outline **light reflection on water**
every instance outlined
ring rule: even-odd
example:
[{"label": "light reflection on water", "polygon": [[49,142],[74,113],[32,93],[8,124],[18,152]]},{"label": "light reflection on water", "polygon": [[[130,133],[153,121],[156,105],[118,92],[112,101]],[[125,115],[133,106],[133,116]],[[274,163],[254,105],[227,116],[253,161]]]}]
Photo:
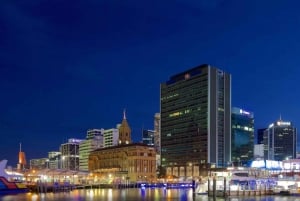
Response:
[{"label": "light reflection on water", "polygon": [[0,196],[0,201],[96,201],[100,200],[107,201],[300,201],[300,197],[288,196],[268,196],[244,197],[218,198],[208,197],[205,195],[198,195],[193,193],[192,189],[166,189],[160,188],[152,189],[96,189],[76,190],[69,192],[39,194],[28,193],[26,194]]}]

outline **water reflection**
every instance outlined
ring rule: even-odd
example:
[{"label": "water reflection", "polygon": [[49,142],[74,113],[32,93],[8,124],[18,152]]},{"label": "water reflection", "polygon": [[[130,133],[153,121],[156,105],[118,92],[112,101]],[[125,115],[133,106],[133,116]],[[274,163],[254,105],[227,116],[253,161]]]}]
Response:
[{"label": "water reflection", "polygon": [[16,201],[14,200],[23,201],[94,201],[98,200],[113,201],[175,201],[300,201],[300,197],[286,196],[270,196],[242,197],[220,198],[207,197],[207,195],[198,195],[194,193],[191,189],[179,189],[148,188],[144,189],[96,189],[76,190],[69,192],[54,193],[40,194],[33,194],[31,193],[14,195],[0,196],[0,201]]}]

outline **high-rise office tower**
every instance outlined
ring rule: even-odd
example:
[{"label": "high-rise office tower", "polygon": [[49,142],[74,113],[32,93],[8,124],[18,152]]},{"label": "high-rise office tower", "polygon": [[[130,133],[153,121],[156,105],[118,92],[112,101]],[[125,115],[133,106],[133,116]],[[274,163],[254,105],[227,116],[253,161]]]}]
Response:
[{"label": "high-rise office tower", "polygon": [[60,145],[61,159],[61,167],[62,169],[75,170],[79,170],[79,144],[84,140],[71,138],[71,139],[68,140],[68,142]]},{"label": "high-rise office tower", "polygon": [[154,131],[152,130],[145,130],[144,128],[142,135],[142,142],[145,144],[152,146],[154,146]]},{"label": "high-rise office tower", "polygon": [[255,144],[254,147],[254,152],[253,156],[254,154],[253,160],[260,160],[264,159],[264,144]]},{"label": "high-rise office tower", "polygon": [[167,82],[161,84],[161,103],[160,107],[161,119],[161,158],[162,166],[166,168],[166,175],[184,176],[187,177],[202,174],[201,171],[208,167],[222,167],[227,166],[227,162],[231,160],[231,75],[217,68],[205,64],[175,75],[171,77]]},{"label": "high-rise office tower", "polygon": [[104,147],[109,147],[118,145],[119,135],[119,131],[120,123],[119,125],[118,123],[117,128],[105,129],[103,134],[104,138],[103,141],[104,139]]},{"label": "high-rise office tower", "polygon": [[160,129],[161,131],[160,124],[160,113],[155,113],[154,118],[154,146],[156,151],[159,156],[161,151],[160,136]]},{"label": "high-rise office tower", "polygon": [[260,128],[262,129],[257,129],[257,144],[263,144],[264,142],[264,137],[263,139],[264,133],[264,131],[268,128]]},{"label": "high-rise office tower", "polygon": [[161,131],[160,120],[160,113],[155,113],[154,118],[154,146],[156,153],[156,167],[159,173],[159,174],[163,174],[159,171],[161,171],[161,138],[160,140],[161,136],[160,131]]},{"label": "high-rise office tower", "polygon": [[49,159],[47,158],[40,158],[38,159],[31,159],[30,162],[30,169],[32,169],[36,170],[49,168]]},{"label": "high-rise office tower", "polygon": [[61,159],[61,153],[57,151],[50,151],[52,152],[48,152],[49,165],[49,169],[61,169],[61,164],[62,166]]},{"label": "high-rise office tower", "polygon": [[233,107],[232,110],[232,122],[231,120],[232,128],[232,135],[231,140],[232,144],[231,151],[232,162],[237,165],[245,165],[251,160],[253,160],[254,144],[254,114],[251,112],[244,110],[240,108]]},{"label": "high-rise office tower", "polygon": [[82,141],[79,145],[79,170],[88,171],[88,160],[90,152],[94,150],[99,148],[103,148],[103,137],[104,129],[89,129],[87,132],[87,134],[86,139]]},{"label": "high-rise office tower", "polygon": [[291,122],[286,121],[282,121],[281,117],[279,120],[271,124],[264,132],[264,137],[265,155],[265,159],[270,160],[276,160],[280,161],[283,160],[296,158],[297,136],[296,128],[293,126]]}]

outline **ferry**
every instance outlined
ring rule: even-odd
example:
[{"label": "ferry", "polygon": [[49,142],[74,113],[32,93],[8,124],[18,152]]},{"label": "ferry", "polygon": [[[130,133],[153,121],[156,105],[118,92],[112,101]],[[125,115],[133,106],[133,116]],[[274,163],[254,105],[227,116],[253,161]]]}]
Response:
[{"label": "ferry", "polygon": [[182,188],[193,188],[193,184],[191,183],[141,183],[140,186],[142,188],[163,188],[170,189],[175,188],[173,189]]},{"label": "ferry", "polygon": [[1,161],[0,162],[0,195],[11,194],[24,193],[29,192],[29,190],[25,184],[20,181],[11,181],[9,180],[11,175],[11,172],[10,174],[5,170],[7,162],[7,160],[3,160]]}]

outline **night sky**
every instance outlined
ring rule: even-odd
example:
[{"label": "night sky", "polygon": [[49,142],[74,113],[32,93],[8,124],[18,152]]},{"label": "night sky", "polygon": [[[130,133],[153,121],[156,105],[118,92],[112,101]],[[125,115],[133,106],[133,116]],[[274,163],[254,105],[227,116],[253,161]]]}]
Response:
[{"label": "night sky", "polygon": [[296,127],[300,128],[299,109],[300,37],[300,1],[224,0],[125,0],[32,0],[28,1],[14,0],[1,0],[0,5],[0,130],[1,136],[0,159],[8,159],[9,165],[16,166],[20,141],[28,159],[47,157],[48,151],[57,151],[60,145],[72,137],[84,139],[88,128],[113,128],[122,121],[123,109],[126,108],[128,122],[132,129],[133,141],[141,141],[141,129],[153,129],[154,114],[159,111],[160,83],[167,81],[173,75],[204,63],[213,65],[232,74],[232,106],[240,107],[255,113],[255,128],[262,128],[279,119],[280,114],[283,120],[292,121]]}]

